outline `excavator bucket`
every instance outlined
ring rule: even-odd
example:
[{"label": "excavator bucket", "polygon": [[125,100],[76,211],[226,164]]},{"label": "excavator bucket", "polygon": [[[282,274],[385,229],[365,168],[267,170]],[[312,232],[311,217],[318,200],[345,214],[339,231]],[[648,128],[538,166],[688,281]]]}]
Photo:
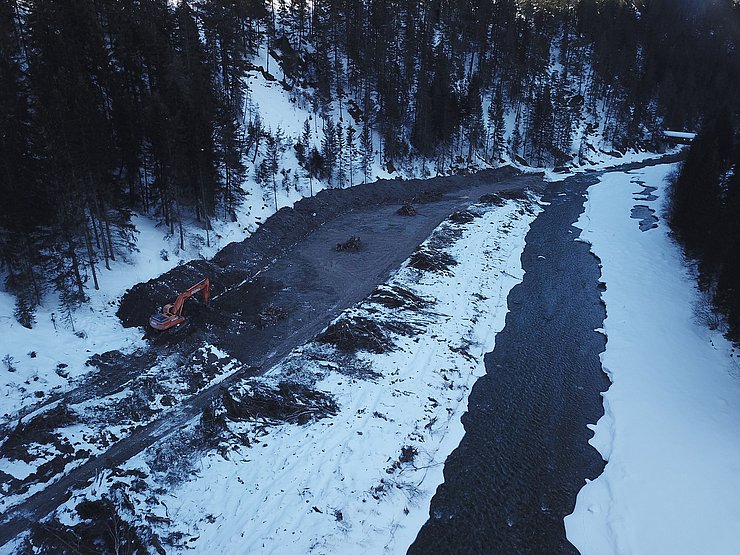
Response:
[{"label": "excavator bucket", "polygon": [[198,292],[202,291],[204,300],[204,304],[208,305],[210,297],[210,282],[207,277],[181,293],[173,303],[165,305],[160,312],[151,316],[149,322],[152,328],[162,331],[169,329],[180,324],[186,320],[182,313],[185,301]]}]

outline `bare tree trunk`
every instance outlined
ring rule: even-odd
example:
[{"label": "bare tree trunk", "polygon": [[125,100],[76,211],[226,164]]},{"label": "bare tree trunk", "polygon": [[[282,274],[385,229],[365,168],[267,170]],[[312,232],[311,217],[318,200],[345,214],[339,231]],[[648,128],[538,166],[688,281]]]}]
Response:
[{"label": "bare tree trunk", "polygon": [[[96,194],[95,197],[95,207],[98,217],[97,222],[102,240],[102,247],[106,269],[111,270],[109,261],[110,257],[110,251],[108,243],[106,239],[101,207]],[[96,237],[98,234],[95,224],[95,219],[92,217],[92,224]],[[96,246],[100,249],[100,243]]]},{"label": "bare tree trunk", "polygon": [[98,233],[94,218],[94,215],[92,211],[88,208],[90,215],[91,220],[92,218],[92,225],[96,247],[96,248],[100,249],[101,247]]},{"label": "bare tree trunk", "polygon": [[[180,249],[184,251],[184,231],[182,223],[182,218],[181,213],[180,204],[177,199],[175,201],[176,211],[178,222],[179,233],[180,243]],[[174,227],[173,230],[174,233]]]},{"label": "bare tree trunk", "polygon": [[105,225],[106,236],[108,243],[108,249],[111,260],[115,261],[115,255],[112,240],[112,236],[111,229],[108,216],[107,217],[107,212],[103,208],[103,221]]},{"label": "bare tree trunk", "polygon": [[83,302],[85,299],[84,288],[79,268],[79,260],[76,253],[75,247],[71,240],[68,240],[69,252],[70,258],[72,262],[73,270],[75,276],[75,280],[78,290],[78,294],[80,302]]},{"label": "bare tree trunk", "polygon": [[[94,259],[94,253],[91,239],[88,227],[86,222],[84,226],[84,231],[87,250],[91,272],[93,277],[95,290],[99,290],[99,285],[97,277],[97,273],[95,268]],[[84,292],[82,297],[84,301]],[[106,265],[107,263],[107,257],[106,259]]]}]

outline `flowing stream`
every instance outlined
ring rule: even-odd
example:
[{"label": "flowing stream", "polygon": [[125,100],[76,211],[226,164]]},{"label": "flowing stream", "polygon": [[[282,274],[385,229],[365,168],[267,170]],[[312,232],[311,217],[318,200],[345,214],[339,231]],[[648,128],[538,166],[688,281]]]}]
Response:
[{"label": "flowing stream", "polygon": [[606,311],[600,298],[600,264],[585,242],[575,241],[581,231],[572,226],[584,208],[585,190],[598,180],[593,174],[578,175],[551,186],[544,198],[549,205],[532,224],[521,260],[525,273],[522,283],[512,290],[508,298],[509,308],[505,328],[497,335],[495,349],[484,358],[488,373],[476,383],[470,395],[468,411],[462,418],[466,433],[461,443],[445,462],[444,481],[431,502],[430,517],[409,549],[409,554],[450,553],[503,554],[531,553],[536,554],[578,553],[565,537],[563,517],[573,511],[576,495],[586,478],[593,479],[602,472],[604,464],[599,454],[587,443],[592,434],[586,424],[596,422],[603,413],[601,394],[610,384],[600,365],[599,355],[605,348],[606,337],[594,330],[602,326]]}]

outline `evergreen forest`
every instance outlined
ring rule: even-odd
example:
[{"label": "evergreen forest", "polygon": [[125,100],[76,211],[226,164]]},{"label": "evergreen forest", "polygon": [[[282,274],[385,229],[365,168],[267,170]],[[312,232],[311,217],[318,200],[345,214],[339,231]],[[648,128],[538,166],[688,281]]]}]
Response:
[{"label": "evergreen forest", "polygon": [[[604,150],[660,149],[662,129],[702,130],[677,181],[672,220],[690,255],[699,257],[706,286],[740,327],[738,250],[740,242],[736,127],[740,97],[740,4],[727,0],[274,0],[9,0],[0,3],[0,275],[17,300],[16,318],[28,328],[34,325],[34,309],[48,291],[56,291],[68,307],[83,303],[90,288],[97,288],[100,270],[136,247],[131,213],[146,214],[182,240],[185,215],[208,231],[217,219],[232,220],[245,194],[241,183],[252,176],[266,188],[275,186],[283,153],[294,155],[306,178],[337,188],[352,184],[355,167],[367,181],[373,160],[392,170],[416,161],[438,173],[476,162],[496,166],[506,158],[552,167],[576,161],[598,136]],[[313,123],[305,122],[303,135],[291,138],[267,127],[251,104],[248,74],[279,82],[294,102],[310,108]],[[513,119],[513,133],[504,135],[506,118]],[[319,145],[307,140],[321,126]]]}]

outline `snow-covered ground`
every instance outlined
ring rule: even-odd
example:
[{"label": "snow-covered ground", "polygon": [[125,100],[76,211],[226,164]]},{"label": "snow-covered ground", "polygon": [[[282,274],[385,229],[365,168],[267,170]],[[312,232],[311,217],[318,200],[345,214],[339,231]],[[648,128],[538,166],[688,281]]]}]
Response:
[{"label": "snow-covered ground", "polygon": [[[609,340],[601,361],[613,384],[604,395],[605,414],[597,423],[592,443],[608,462],[603,474],[580,491],[574,513],[565,519],[568,539],[584,554],[738,554],[740,549],[740,353],[696,315],[706,313],[691,274],[678,246],[671,240],[664,216],[667,192],[664,179],[673,167],[664,165],[623,173],[609,173],[589,190],[587,208],[577,223],[602,265],[602,278],[608,289],[603,293],[607,314],[603,329]],[[641,232],[637,220],[630,218],[636,205],[654,209],[657,226]],[[642,193],[643,184],[656,188],[652,195]]]},{"label": "snow-covered ground", "polygon": [[376,553],[405,551],[427,518],[430,498],[443,479],[443,462],[465,433],[460,421],[471,386],[484,371],[483,354],[493,348],[495,334],[504,326],[508,291],[523,278],[520,259],[526,233],[540,207],[533,201],[508,201],[503,207],[476,206],[479,216],[466,225],[445,222],[424,245],[442,247],[458,262],[445,273],[420,271],[405,264],[388,282],[430,302],[423,307],[390,309],[368,300],[348,310],[337,319],[360,317],[412,331],[410,335],[390,333],[395,349],[384,353],[342,354],[333,347],[312,342],[298,349],[278,366],[245,386],[274,385],[283,380],[299,382],[332,395],[339,406],[337,414],[302,425],[270,422],[261,418],[229,423],[229,448],[194,454],[175,485],[167,482],[171,467],[157,473],[151,460],[169,446],[156,446],[128,462],[126,469],[145,473],[101,475],[94,485],[78,493],[62,508],[61,519],[71,524],[78,521],[73,508],[83,497],[94,498],[110,494],[126,483],[127,499],[162,538],[177,538],[176,546],[201,553]]}]

